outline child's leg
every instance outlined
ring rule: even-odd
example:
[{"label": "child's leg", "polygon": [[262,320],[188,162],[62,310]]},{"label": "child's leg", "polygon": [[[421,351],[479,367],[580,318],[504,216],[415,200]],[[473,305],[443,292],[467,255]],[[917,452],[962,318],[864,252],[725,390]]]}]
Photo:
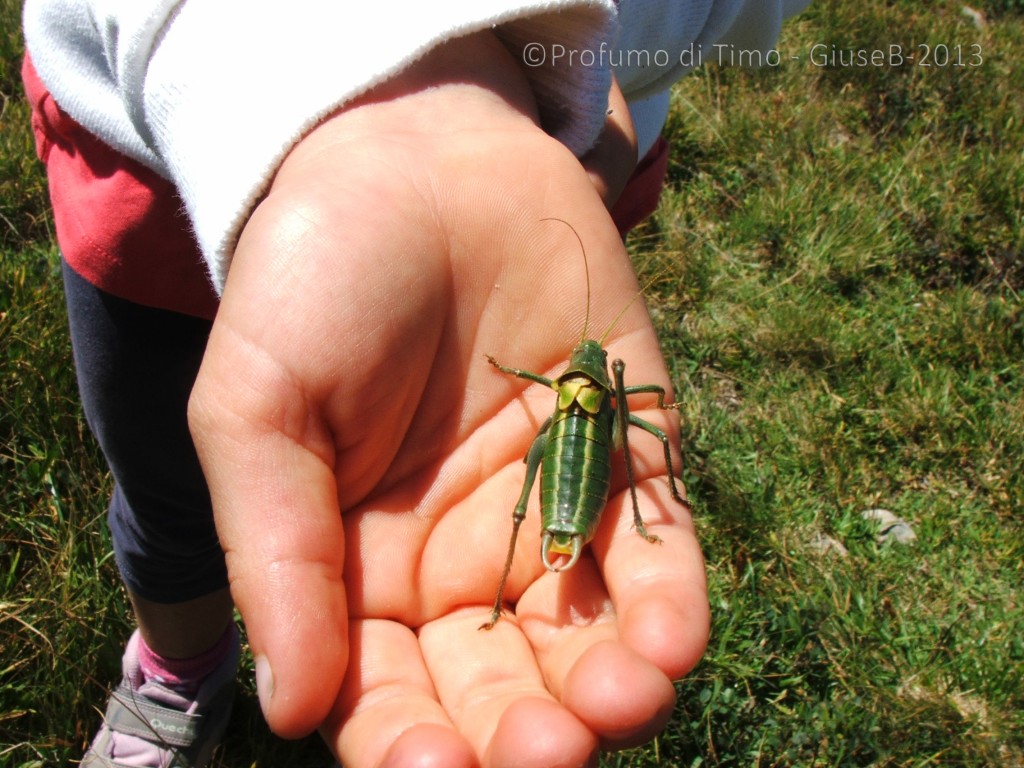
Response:
[{"label": "child's leg", "polygon": [[[125,656],[125,680],[114,696],[93,751],[117,763],[163,766],[171,759],[166,747],[167,733],[147,740],[145,732],[153,722],[187,722],[205,742],[180,746],[192,757],[209,753],[211,738],[203,723],[224,727],[238,651],[223,555],[216,536],[208,492],[187,426],[187,402],[205,347],[211,322],[176,313],[142,306],[100,291],[65,264],[65,286],[74,355],[85,414],[116,480],[108,514],[117,562],[134,607],[140,637],[131,641]],[[107,765],[91,752],[83,764]],[[144,710],[130,708],[145,699]]]},{"label": "child's leg", "polygon": [[[210,499],[187,424],[187,402],[201,362],[211,324],[205,320],[143,306],[110,295],[96,288],[65,266],[65,284],[73,349],[84,410],[90,427],[99,442],[116,482],[108,513],[118,566],[132,595],[138,597],[146,615],[153,614],[152,605],[186,604],[222,590],[227,585],[226,568],[214,527]],[[215,632],[222,634],[231,612],[225,602]]]},{"label": "child's leg", "polygon": [[168,604],[149,601],[129,591],[135,617],[144,641],[156,653],[171,659],[186,659],[199,656],[216,644],[231,621],[233,604],[227,588],[222,588],[212,593],[192,600]]}]

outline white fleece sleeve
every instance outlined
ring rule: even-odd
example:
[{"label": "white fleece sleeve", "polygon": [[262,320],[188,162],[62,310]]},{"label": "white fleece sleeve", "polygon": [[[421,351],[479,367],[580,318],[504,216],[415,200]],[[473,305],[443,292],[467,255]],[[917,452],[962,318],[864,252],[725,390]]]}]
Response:
[{"label": "white fleece sleeve", "polygon": [[[238,234],[282,159],[300,137],[331,111],[391,76],[444,41],[487,28],[546,46],[593,48],[613,40],[617,14],[613,0],[464,0],[396,5],[383,2],[342,3],[319,0],[291,0],[287,3],[252,3],[245,0],[147,0],[27,0],[24,12],[25,41],[37,71],[59,105],[93,134],[173,181],[178,187],[218,291],[223,285]],[[552,74],[525,72],[544,91],[540,106],[544,128],[578,154],[588,149],[603,125],[611,74],[610,67],[565,67]]]},{"label": "white fleece sleeve", "polygon": [[[612,69],[629,103],[643,144],[653,142],[667,111],[667,88],[719,45],[766,52],[775,42],[783,18],[801,10],[810,0],[436,0],[432,3],[340,2],[293,0],[283,4],[225,0],[25,0],[24,16],[25,41],[39,76],[63,109],[100,139],[176,183],[218,290],[223,286],[238,233],[290,147],[325,115],[396,73],[434,47],[458,36],[491,28],[520,61],[536,95],[543,127],[578,155],[590,148],[603,125]],[[530,57],[539,51],[547,58],[540,64]],[[555,50],[580,54],[555,58]]]}]

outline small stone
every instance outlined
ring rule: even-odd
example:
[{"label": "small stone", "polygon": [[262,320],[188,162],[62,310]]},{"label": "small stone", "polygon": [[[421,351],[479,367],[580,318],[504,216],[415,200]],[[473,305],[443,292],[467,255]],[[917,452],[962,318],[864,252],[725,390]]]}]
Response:
[{"label": "small stone", "polygon": [[809,547],[820,554],[824,555],[829,553],[833,553],[841,557],[848,557],[848,551],[844,545],[839,541],[830,536],[819,531],[815,531],[809,542]]},{"label": "small stone", "polygon": [[966,5],[961,7],[961,15],[971,20],[972,24],[978,29],[981,30],[986,28],[987,24],[986,18],[983,12]]},{"label": "small stone", "polygon": [[916,534],[907,522],[890,511],[885,509],[878,508],[866,510],[860,514],[866,520],[876,522],[879,529],[877,540],[880,544],[889,541],[894,541],[901,544],[908,544],[916,540]]}]

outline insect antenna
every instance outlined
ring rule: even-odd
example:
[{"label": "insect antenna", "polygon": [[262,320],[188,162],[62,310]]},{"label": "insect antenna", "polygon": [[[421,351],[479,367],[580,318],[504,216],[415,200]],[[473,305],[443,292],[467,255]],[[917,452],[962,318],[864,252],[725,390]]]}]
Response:
[{"label": "insect antenna", "polygon": [[558,221],[570,228],[579,243],[583,257],[585,270],[586,290],[587,299],[585,319],[583,328],[580,339],[580,344],[587,338],[591,301],[591,291],[589,269],[589,264],[587,259],[584,245],[578,233],[570,223],[562,219],[555,217],[548,217],[540,219],[543,221]]},{"label": "insect antenna", "polygon": [[641,297],[659,280],[664,276],[667,270],[661,270],[650,279],[642,286],[638,290],[613,319],[600,339],[601,346],[604,347],[608,337],[618,322],[637,300]]}]

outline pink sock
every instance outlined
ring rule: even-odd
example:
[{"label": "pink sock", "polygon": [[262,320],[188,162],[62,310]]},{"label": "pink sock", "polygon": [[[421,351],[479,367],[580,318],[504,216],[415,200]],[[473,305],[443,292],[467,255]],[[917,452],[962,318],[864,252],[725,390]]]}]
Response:
[{"label": "pink sock", "polygon": [[237,630],[232,623],[213,647],[198,656],[185,659],[173,659],[162,656],[154,652],[140,635],[138,646],[138,658],[141,671],[146,681],[159,683],[180,693],[188,695],[196,692],[204,680],[224,659],[237,641]]}]

